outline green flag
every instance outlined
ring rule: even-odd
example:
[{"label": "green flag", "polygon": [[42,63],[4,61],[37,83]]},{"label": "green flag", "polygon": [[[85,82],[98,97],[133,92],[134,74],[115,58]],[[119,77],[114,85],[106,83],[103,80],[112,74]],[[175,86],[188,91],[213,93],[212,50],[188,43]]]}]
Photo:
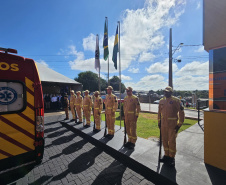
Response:
[{"label": "green flag", "polygon": [[104,54],[104,60],[108,60],[107,59],[109,55],[108,42],[108,32],[107,28],[106,19],[105,21],[104,36],[103,42]]},{"label": "green flag", "polygon": [[113,59],[115,69],[117,70],[117,60],[118,46],[118,26],[117,26],[115,38],[113,52],[112,61]]}]

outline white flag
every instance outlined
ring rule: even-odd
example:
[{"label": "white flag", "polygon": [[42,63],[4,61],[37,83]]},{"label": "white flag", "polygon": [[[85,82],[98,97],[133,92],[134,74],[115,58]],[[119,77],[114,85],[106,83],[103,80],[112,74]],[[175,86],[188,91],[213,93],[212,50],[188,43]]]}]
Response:
[{"label": "white flag", "polygon": [[95,68],[99,73],[100,68],[100,64],[99,53],[99,38],[97,33],[96,38],[96,43],[95,58]]}]

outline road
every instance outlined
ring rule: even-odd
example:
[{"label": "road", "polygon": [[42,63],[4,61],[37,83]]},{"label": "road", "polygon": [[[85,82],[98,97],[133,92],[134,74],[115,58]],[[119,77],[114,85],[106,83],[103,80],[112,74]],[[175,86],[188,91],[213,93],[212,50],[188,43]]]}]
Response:
[{"label": "road", "polygon": [[65,184],[69,185],[82,184],[98,184],[112,184],[153,184],[141,175],[135,172],[112,157],[84,139],[66,128],[58,121],[63,117],[55,115],[51,117],[45,117],[45,148],[43,161],[40,165],[21,168],[13,172],[9,172],[1,176],[0,177],[0,184],[26,185],[29,184],[35,185],[36,184],[51,184],[58,185]]},{"label": "road", "polygon": [[[158,104],[151,104],[145,103],[141,103],[141,110],[144,111],[148,111],[157,113],[158,111]],[[193,110],[187,109],[185,107],[185,116],[188,117],[194,118],[198,119],[198,114],[197,110]],[[203,119],[203,111],[200,111],[200,119]]]}]

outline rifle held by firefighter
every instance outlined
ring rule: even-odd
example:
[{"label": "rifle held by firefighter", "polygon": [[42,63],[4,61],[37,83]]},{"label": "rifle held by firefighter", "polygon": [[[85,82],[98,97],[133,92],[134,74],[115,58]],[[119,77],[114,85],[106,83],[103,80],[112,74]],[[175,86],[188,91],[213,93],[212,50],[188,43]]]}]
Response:
[{"label": "rifle held by firefighter", "polygon": [[159,166],[161,161],[162,163],[161,159],[161,155],[162,141],[161,128],[161,116],[160,114],[160,119],[159,126],[160,132],[159,145],[159,155],[158,160],[158,164]]},{"label": "rifle held by firefighter", "polygon": [[85,120],[84,109],[83,112],[83,127],[85,127]]},{"label": "rifle held by firefighter", "polygon": [[125,145],[127,141],[126,134],[126,130],[125,117],[124,118],[124,145]]},{"label": "rifle held by firefighter", "polygon": [[105,112],[105,127],[104,138],[107,134],[107,126],[106,113],[106,109]]},{"label": "rifle held by firefighter", "polygon": [[78,120],[77,114],[76,107],[74,107],[75,115],[75,123],[77,123],[77,118]]},{"label": "rifle held by firefighter", "polygon": [[94,111],[94,107],[93,109],[93,115],[94,123],[93,130],[94,132],[96,128],[95,127],[95,122]]}]

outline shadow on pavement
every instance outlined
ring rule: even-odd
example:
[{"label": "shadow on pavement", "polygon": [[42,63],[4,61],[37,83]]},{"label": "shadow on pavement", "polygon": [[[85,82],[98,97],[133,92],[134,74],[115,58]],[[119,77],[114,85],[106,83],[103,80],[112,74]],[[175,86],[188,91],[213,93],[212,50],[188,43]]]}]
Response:
[{"label": "shadow on pavement", "polygon": [[[78,136],[74,134],[71,135],[65,136],[63,136],[58,138],[54,140],[53,140],[51,144],[45,146],[45,147],[49,147],[53,145],[56,146],[56,145],[60,145],[64,143],[67,143],[74,139],[74,138]],[[64,132],[65,134],[65,131]]]},{"label": "shadow on pavement", "polygon": [[111,165],[103,170],[97,177],[92,184],[92,185],[109,184],[122,184],[122,181],[123,175],[127,167],[125,166],[121,163],[117,161],[114,161]]},{"label": "shadow on pavement", "polygon": [[[52,125],[58,123],[58,121],[53,121],[55,122],[49,122],[44,124],[46,125],[49,126],[47,125]],[[46,119],[48,118],[45,118],[45,122],[47,122]]]},{"label": "shadow on pavement", "polygon": [[82,149],[85,144],[89,142],[86,142],[88,141],[82,140],[78,142],[76,142],[74,143],[62,150],[62,153],[58,154],[54,156],[50,157],[50,159],[53,159],[58,157],[64,154],[64,155],[68,155],[78,151],[78,150]]},{"label": "shadow on pavement", "polygon": [[44,130],[45,133],[47,133],[55,131],[63,127],[61,126],[59,127],[49,128]]},{"label": "shadow on pavement", "polygon": [[213,185],[225,185],[226,183],[226,171],[222,170],[207,164],[205,164],[207,171],[209,175],[211,181]]},{"label": "shadow on pavement", "polygon": [[0,175],[0,183],[1,185],[4,184],[8,184],[13,182],[21,178],[22,178],[30,172],[30,171],[34,169],[35,165],[36,164],[29,164],[31,165],[24,166],[19,168],[6,173],[5,175],[4,173]]},{"label": "shadow on pavement", "polygon": [[94,147],[94,148],[80,155],[69,164],[67,170],[63,172],[62,173],[57,175],[58,176],[53,177],[52,181],[56,181],[61,179],[67,176],[67,174],[71,173],[76,174],[80,173],[86,170],[92,166],[95,162],[95,158],[103,152],[104,151],[99,150],[98,148]]},{"label": "shadow on pavement", "polygon": [[41,177],[35,181],[31,183],[27,184],[30,185],[36,185],[43,184],[49,181],[52,177],[53,176],[43,176]]},{"label": "shadow on pavement", "polygon": [[170,167],[165,164],[163,164],[161,168],[160,174],[166,177],[171,180],[171,181],[176,183],[176,176],[177,172],[175,167]]},{"label": "shadow on pavement", "polygon": [[[123,175],[127,167],[118,161],[115,160],[111,165],[104,169],[97,177],[92,184],[93,185],[106,184],[122,184],[122,181]],[[123,147],[121,147],[118,151],[128,156],[130,156],[133,152],[135,150],[128,150],[127,148]]]},{"label": "shadow on pavement", "polygon": [[59,131],[58,131],[47,135],[46,137],[48,138],[52,138],[60,136],[65,133],[70,131],[66,129],[63,130]]}]

